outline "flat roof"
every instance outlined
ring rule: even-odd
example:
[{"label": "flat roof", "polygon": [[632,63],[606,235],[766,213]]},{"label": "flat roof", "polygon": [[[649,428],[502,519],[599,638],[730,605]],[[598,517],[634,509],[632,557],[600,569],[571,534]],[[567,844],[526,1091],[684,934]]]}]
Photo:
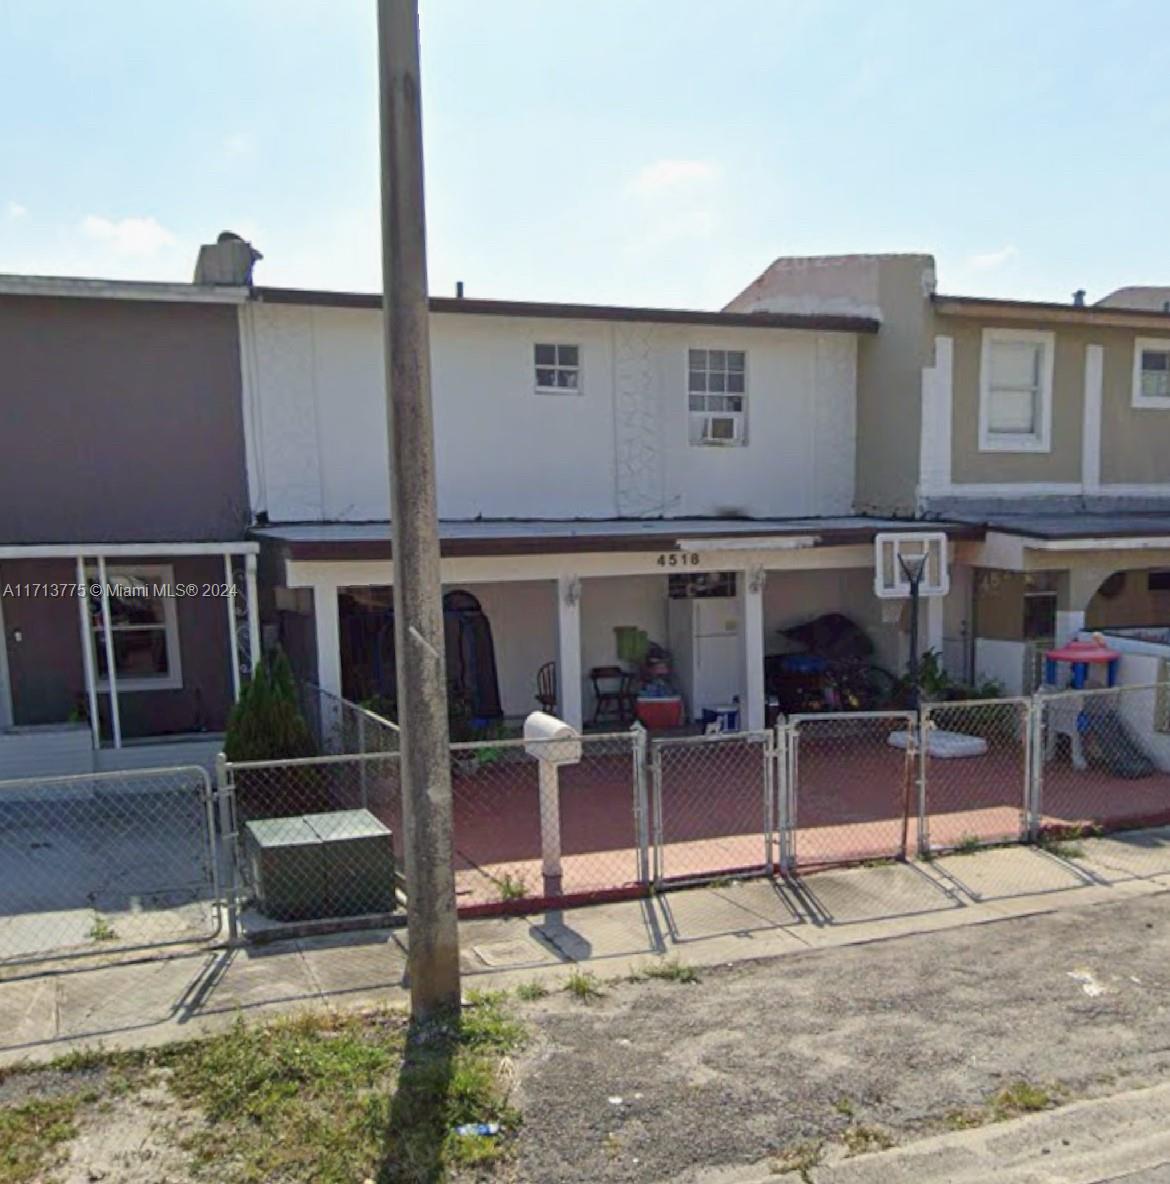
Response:
[{"label": "flat roof", "polygon": [[[432,313],[533,318],[574,319],[620,322],[687,324],[721,327],[818,330],[858,333],[877,333],[881,322],[875,317],[821,313],[775,312],[732,313],[714,310],[697,310],[432,296],[429,303]],[[378,310],[382,307],[382,294],[257,286],[252,297],[259,302]]]},{"label": "flat roof", "polygon": [[1166,535],[1170,547],[1170,513],[1146,512],[1122,512],[1118,513],[993,514],[980,516],[979,521],[989,530],[1046,540],[1062,540],[1104,538],[1145,538]]},{"label": "flat roof", "polygon": [[1007,319],[1030,319],[1042,322],[1105,325],[1139,328],[1157,328],[1164,331],[1170,327],[1170,312],[1132,309],[1100,305],[1074,305],[1069,303],[1030,301],[996,298],[933,294],[931,300],[936,312],[941,315]]},{"label": "flat roof", "polygon": [[196,284],[180,282],[115,280],[102,278],[0,274],[0,296],[7,296],[134,300],[154,302],[240,304],[249,299],[249,289],[244,286]]},{"label": "flat roof", "polygon": [[[814,536],[820,546],[870,542],[878,531],[942,530],[957,538],[983,538],[984,530],[975,523],[935,522],[850,516],[816,518],[768,519],[735,519],[479,520],[441,520],[439,526],[441,552],[445,556],[659,550],[677,545],[680,540],[715,540],[776,539],[781,546],[786,538]],[[250,536],[280,546],[291,559],[385,559],[391,555],[391,531],[389,522],[276,524],[251,528]]]}]

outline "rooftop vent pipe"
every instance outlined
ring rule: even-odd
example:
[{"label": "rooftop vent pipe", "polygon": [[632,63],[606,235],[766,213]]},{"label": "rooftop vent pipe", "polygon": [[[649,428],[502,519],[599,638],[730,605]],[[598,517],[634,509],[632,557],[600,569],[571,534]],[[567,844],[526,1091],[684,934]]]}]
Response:
[{"label": "rooftop vent pipe", "polygon": [[1083,289],[1078,289],[1073,294],[1072,300],[1075,307],[1084,307],[1085,303],[1086,291]]}]

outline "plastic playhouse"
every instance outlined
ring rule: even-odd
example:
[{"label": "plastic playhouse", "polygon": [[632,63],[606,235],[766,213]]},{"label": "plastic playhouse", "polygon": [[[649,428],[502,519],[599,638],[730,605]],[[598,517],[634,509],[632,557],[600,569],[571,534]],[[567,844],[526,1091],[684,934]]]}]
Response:
[{"label": "plastic playhouse", "polygon": [[[1059,737],[1063,735],[1068,740],[1071,763],[1076,770],[1084,770],[1093,765],[1120,777],[1133,779],[1151,776],[1157,768],[1120,716],[1110,697],[1088,694],[1054,697],[1046,707],[1048,727],[1045,743],[1045,761],[1055,757]],[[1093,668],[1104,668],[1107,687],[1116,687],[1120,654],[1108,646],[1099,634],[1089,639],[1071,641],[1045,654],[1045,685],[1050,692],[1087,690]],[[1063,667],[1068,667],[1062,683]]]}]

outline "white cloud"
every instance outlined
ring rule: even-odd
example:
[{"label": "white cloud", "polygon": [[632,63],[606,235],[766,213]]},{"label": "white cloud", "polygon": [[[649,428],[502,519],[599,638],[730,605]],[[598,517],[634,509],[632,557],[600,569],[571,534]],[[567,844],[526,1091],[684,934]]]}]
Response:
[{"label": "white cloud", "polygon": [[1013,245],[1008,245],[997,250],[973,255],[968,258],[967,265],[974,270],[981,271],[988,271],[998,269],[1018,255],[1018,249]]},{"label": "white cloud", "polygon": [[236,132],[226,137],[223,142],[223,146],[228,155],[239,156],[249,155],[253,149],[253,142],[247,134],[242,132]]},{"label": "white cloud", "polygon": [[23,218],[27,215],[28,211],[27,207],[15,201],[10,200],[7,204],[6,209],[8,219],[17,220]]},{"label": "white cloud", "polygon": [[140,256],[154,255],[164,248],[177,244],[177,237],[164,227],[153,217],[128,217],[116,221],[92,214],[85,217],[80,224],[80,229],[85,236],[95,241],[107,244],[120,254]]},{"label": "white cloud", "polygon": [[650,196],[714,180],[720,175],[720,168],[717,163],[701,160],[673,159],[662,159],[643,166],[630,182],[631,191],[642,196]]}]

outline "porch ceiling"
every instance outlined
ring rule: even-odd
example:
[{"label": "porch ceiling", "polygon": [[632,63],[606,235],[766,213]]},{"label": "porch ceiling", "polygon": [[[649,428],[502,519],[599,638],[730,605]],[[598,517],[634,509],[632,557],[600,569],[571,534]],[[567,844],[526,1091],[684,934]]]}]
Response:
[{"label": "porch ceiling", "polygon": [[[876,532],[921,530],[923,523],[899,519],[844,516],[821,518],[732,520],[690,519],[552,521],[548,520],[441,521],[439,525],[441,552],[446,557],[625,551],[657,551],[678,546],[682,540],[757,539],[775,538],[780,543],[793,537],[814,536],[819,546],[837,546],[871,542]],[[391,553],[391,532],[389,522],[329,523],[277,525],[253,529],[251,536],[278,546],[290,560],[342,560],[387,559]],[[982,539],[984,528],[974,523],[931,522],[931,529],[944,530],[954,538]]]}]

